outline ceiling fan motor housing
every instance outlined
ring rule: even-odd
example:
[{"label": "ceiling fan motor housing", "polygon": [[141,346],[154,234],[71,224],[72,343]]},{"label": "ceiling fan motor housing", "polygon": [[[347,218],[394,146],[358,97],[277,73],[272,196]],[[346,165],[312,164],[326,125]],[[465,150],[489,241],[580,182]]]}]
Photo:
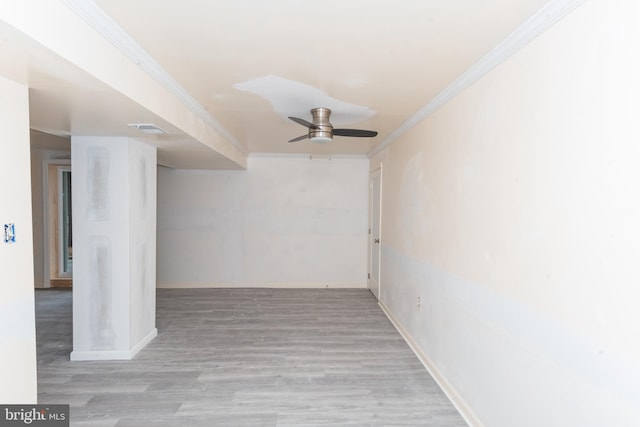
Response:
[{"label": "ceiling fan motor housing", "polygon": [[331,110],[327,108],[315,108],[311,110],[313,127],[309,129],[309,138],[312,142],[321,143],[332,141],[333,135],[333,127],[329,121],[329,117],[331,113]]},{"label": "ceiling fan motor housing", "polygon": [[318,107],[311,110],[312,122],[306,120],[301,118],[290,116],[287,118],[309,129],[307,134],[292,139],[287,142],[298,142],[307,139],[314,143],[327,143],[333,141],[333,135],[351,137],[374,137],[378,134],[376,131],[356,129],[334,129],[329,119],[331,112],[329,108]]}]

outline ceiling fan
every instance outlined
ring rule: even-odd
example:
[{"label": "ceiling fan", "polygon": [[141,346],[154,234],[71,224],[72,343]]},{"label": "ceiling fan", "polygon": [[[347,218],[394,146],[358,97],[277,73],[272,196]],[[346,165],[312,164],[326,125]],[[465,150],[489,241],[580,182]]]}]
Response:
[{"label": "ceiling fan", "polygon": [[338,136],[355,137],[375,137],[378,132],[369,130],[349,129],[334,129],[329,120],[331,112],[330,108],[315,108],[311,110],[312,122],[296,117],[289,117],[291,120],[308,128],[308,134],[290,140],[287,142],[298,142],[307,139],[315,143],[326,143],[332,141],[334,135]]}]

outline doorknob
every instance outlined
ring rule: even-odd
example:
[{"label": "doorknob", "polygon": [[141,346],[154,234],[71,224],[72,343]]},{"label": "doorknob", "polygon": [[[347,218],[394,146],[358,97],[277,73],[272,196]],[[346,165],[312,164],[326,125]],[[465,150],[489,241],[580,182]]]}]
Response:
[{"label": "doorknob", "polygon": [[374,239],[374,243],[377,244],[381,243],[380,242],[380,239]]}]

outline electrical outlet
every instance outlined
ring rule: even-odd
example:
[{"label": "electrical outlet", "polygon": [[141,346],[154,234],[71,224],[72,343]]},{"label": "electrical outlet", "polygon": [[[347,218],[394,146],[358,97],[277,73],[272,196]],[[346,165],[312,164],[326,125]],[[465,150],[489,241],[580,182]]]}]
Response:
[{"label": "electrical outlet", "polygon": [[420,310],[421,306],[421,298],[419,295],[417,298],[417,306]]}]

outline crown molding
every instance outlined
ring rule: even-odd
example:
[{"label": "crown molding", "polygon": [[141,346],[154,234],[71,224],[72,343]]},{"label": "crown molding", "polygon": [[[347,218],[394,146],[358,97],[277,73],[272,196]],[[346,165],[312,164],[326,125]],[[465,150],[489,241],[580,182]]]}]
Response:
[{"label": "crown molding", "polygon": [[113,20],[107,15],[91,0],[61,0],[64,4],[113,45],[189,109],[210,126],[244,155],[248,154],[246,148],[233,136],[165,70]]},{"label": "crown molding", "polygon": [[405,133],[414,127],[481,78],[552,26],[585,2],[587,0],[552,0],[522,24],[513,32],[486,55],[472,66],[407,120],[397,129],[386,137],[382,142],[369,152],[369,156],[372,157],[379,153]]},{"label": "crown molding", "polygon": [[287,153],[265,152],[251,152],[248,156],[248,158],[260,158],[283,159],[298,159],[321,160],[321,159],[328,160],[368,160],[369,156],[365,154],[324,154],[302,153]]}]

